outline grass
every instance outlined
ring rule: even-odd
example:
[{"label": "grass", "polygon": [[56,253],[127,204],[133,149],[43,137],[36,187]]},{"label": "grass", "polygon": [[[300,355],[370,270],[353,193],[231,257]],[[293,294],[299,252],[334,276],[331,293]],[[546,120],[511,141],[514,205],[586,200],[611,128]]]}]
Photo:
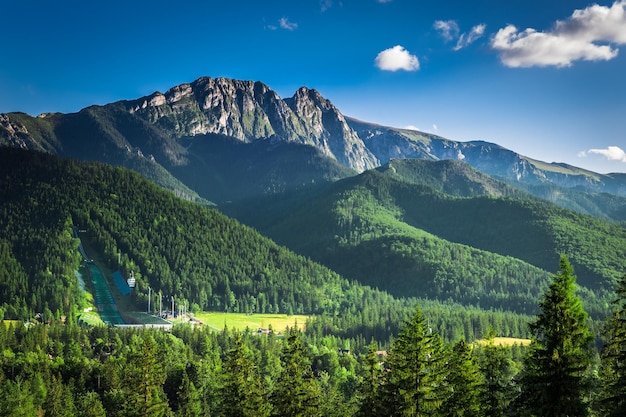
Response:
[{"label": "grass", "polygon": [[79,317],[80,320],[86,324],[90,326],[104,326],[105,324],[102,320],[99,314],[96,310],[86,312],[82,312]]},{"label": "grass", "polygon": [[[530,344],[532,340],[527,339],[508,337],[494,337],[493,344],[497,346],[503,346],[508,347],[516,345],[526,346]],[[482,345],[487,345],[489,341],[486,339],[481,339],[476,342]]]},{"label": "grass", "polygon": [[286,328],[297,326],[298,329],[304,330],[306,321],[310,316],[299,315],[271,314],[260,314],[230,313],[202,312],[193,315],[196,319],[216,330],[221,330],[226,326],[231,329],[243,330],[247,328],[254,330],[261,328],[268,328],[271,326],[275,332],[284,332]]}]

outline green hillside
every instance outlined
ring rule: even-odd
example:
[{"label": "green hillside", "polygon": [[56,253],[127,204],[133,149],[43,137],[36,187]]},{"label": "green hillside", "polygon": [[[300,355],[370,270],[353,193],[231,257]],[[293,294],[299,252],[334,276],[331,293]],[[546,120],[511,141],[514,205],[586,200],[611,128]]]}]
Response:
[{"label": "green hillside", "polygon": [[[279,242],[330,267],[345,276],[400,296],[416,296],[455,301],[484,308],[498,308],[527,313],[535,312],[537,298],[546,288],[550,271],[561,253],[569,256],[577,273],[587,308],[595,316],[604,316],[614,282],[626,268],[623,250],[626,245],[626,230],[618,225],[549,205],[512,188],[482,175],[444,175],[440,172],[459,172],[458,163],[406,160],[396,161],[384,168],[341,181],[325,193],[307,202],[289,216],[263,230]],[[439,172],[435,177],[427,172]]]},{"label": "green hillside", "polygon": [[148,287],[187,302],[193,310],[317,315],[309,327],[314,334],[338,334],[348,337],[389,339],[418,304],[428,312],[432,325],[450,338],[485,336],[488,327],[496,327],[503,335],[521,337],[526,336],[528,316],[483,310],[448,301],[444,303],[414,298],[395,299],[387,293],[348,281],[333,271],[277,245],[257,232],[214,210],[179,198],[130,171],[101,164],[64,160],[47,154],[0,147],[0,312],[7,318],[30,319],[39,311],[46,317],[75,316],[83,302],[75,274],[82,260],[73,233],[75,228],[86,231],[80,235],[112,270],[119,268],[126,277],[132,271],[138,282],[129,302],[144,311],[147,301]]},{"label": "green hillside", "polygon": [[134,272],[137,279],[136,300],[140,305],[147,294],[148,285],[157,291],[178,296],[204,309],[250,312],[320,312],[329,304],[340,302],[342,280],[337,274],[291,253],[220,213],[179,199],[130,171],[112,168],[101,164],[85,164],[57,159],[48,155],[31,153],[5,148],[2,152],[0,165],[2,216],[0,223],[3,241],[2,252],[16,271],[4,285],[1,299],[5,301],[15,297],[35,309],[67,310],[70,297],[66,295],[53,302],[45,295],[58,293],[46,286],[49,281],[70,290],[76,286],[71,283],[79,259],[72,233],[74,226],[86,230],[85,236],[98,251],[104,254],[105,262],[114,266],[121,252],[121,270],[126,273]]}]

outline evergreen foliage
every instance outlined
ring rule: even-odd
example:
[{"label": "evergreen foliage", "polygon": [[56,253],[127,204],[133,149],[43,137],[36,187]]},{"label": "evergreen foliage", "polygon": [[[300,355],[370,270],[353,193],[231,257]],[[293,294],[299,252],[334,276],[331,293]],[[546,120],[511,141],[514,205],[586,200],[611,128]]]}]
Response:
[{"label": "evergreen foliage", "polygon": [[483,416],[482,411],[479,394],[480,396],[481,374],[476,359],[472,354],[471,346],[461,339],[453,346],[448,364],[449,370],[446,383],[451,391],[443,406],[444,414],[451,417],[474,416]]},{"label": "evergreen foliage", "polygon": [[602,415],[614,417],[626,415],[626,274],[619,281],[616,290],[617,297],[614,303],[614,311],[607,319],[604,331],[606,342],[601,352],[601,394],[598,400],[597,407]]},{"label": "evergreen foliage", "polygon": [[592,348],[593,336],[588,326],[588,317],[579,298],[575,294],[575,278],[572,268],[566,256],[561,256],[559,271],[553,276],[553,281],[540,304],[541,312],[531,327],[533,336],[528,355],[524,362],[524,370],[522,374],[520,400],[529,415],[552,416],[584,416],[589,414],[589,406],[586,395],[588,391],[588,374],[592,360]]},{"label": "evergreen foliage", "polygon": [[[279,246],[216,211],[181,200],[126,170],[54,158],[49,155],[2,149],[0,157],[0,318],[22,320],[0,322],[0,416],[38,415],[97,416],[112,415],[199,416],[216,415],[433,416],[578,415],[623,415],[626,381],[624,370],[626,275],[618,283],[614,313],[608,318],[598,380],[592,373],[593,336],[568,257],[563,257],[539,304],[539,314],[527,330],[528,316],[498,309],[491,310],[438,300],[399,298],[344,279],[332,271]],[[136,273],[138,287],[127,302],[145,306],[148,286],[205,308],[234,311],[277,311],[316,313],[302,333],[292,330],[283,336],[255,336],[248,332],[176,326],[170,331],[78,326],[76,318],[85,295],[75,275],[82,259],[78,251],[77,229],[105,265]],[[492,339],[483,346],[469,344],[488,335],[490,327],[502,335],[534,337],[522,363],[520,349],[495,346]],[[384,231],[387,220],[398,214],[387,204],[385,216],[360,230],[352,209],[352,230]],[[370,200],[354,205],[381,214]],[[455,265],[462,273],[464,253],[459,246]],[[604,296],[592,298],[587,288],[585,301],[600,302]],[[411,231],[425,242],[432,238],[426,233]],[[452,285],[439,275],[440,288]],[[387,242],[404,252],[399,240]],[[488,258],[487,252],[470,252],[474,256]],[[596,255],[597,264],[609,265]],[[366,234],[351,236],[356,242]],[[436,243],[428,247],[439,254]]]},{"label": "evergreen foliage", "polygon": [[231,350],[227,352],[223,364],[223,385],[221,391],[221,397],[223,400],[221,406],[221,415],[228,417],[265,417],[269,416],[270,410],[267,396],[263,389],[259,372],[253,361],[248,357],[245,346],[240,335],[236,335]]},{"label": "evergreen foliage", "polygon": [[494,181],[471,183],[449,175],[450,182],[425,179],[420,181],[407,167],[427,165],[427,161],[395,161],[389,169],[368,171],[358,176],[338,181],[324,192],[314,196],[288,215],[266,226],[259,224],[261,230],[279,242],[326,265],[347,277],[399,296],[410,295],[444,300],[453,299],[468,304],[535,315],[537,302],[549,286],[551,264],[562,252],[568,256],[581,275],[581,296],[593,318],[601,319],[605,316],[613,282],[626,268],[626,262],[620,249],[626,245],[626,229],[619,225],[566,210],[526,196],[502,184],[497,188]]},{"label": "evergreen foliage", "polygon": [[437,333],[433,333],[418,308],[393,343],[388,358],[390,370],[385,389],[387,398],[384,403],[393,410],[393,414],[404,416],[436,415],[437,411],[448,398],[448,392],[445,381],[448,373],[446,362],[446,355],[441,338]]},{"label": "evergreen foliage", "polygon": [[479,366],[483,378],[481,386],[479,390],[479,400],[482,412],[485,417],[506,417],[509,406],[516,396],[516,388],[514,384],[513,379],[517,372],[510,350],[494,344],[493,336],[492,334],[487,343],[481,350],[479,357]]},{"label": "evergreen foliage", "polygon": [[321,401],[321,391],[318,381],[314,378],[311,367],[308,362],[304,344],[299,334],[293,330],[288,333],[281,357],[281,371],[271,397],[271,401],[273,406],[272,415],[279,417],[300,417],[317,416]]}]

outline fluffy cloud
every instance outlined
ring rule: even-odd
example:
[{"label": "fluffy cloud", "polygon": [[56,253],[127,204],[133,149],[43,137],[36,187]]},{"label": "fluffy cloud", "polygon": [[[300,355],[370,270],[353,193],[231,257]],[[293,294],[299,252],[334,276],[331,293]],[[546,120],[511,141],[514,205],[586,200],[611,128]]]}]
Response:
[{"label": "fluffy cloud", "polygon": [[457,51],[469,45],[484,35],[486,26],[485,24],[480,24],[473,27],[469,33],[461,33],[457,22],[453,20],[442,21],[442,20],[438,20],[433,23],[433,28],[439,32],[447,43],[456,39],[456,44],[453,49]]},{"label": "fluffy cloud", "polygon": [[284,29],[292,31],[296,29],[297,29],[298,25],[297,23],[290,22],[288,19],[283,17],[283,18],[280,19],[279,22],[281,28]]},{"label": "fluffy cloud", "polygon": [[616,2],[610,7],[595,4],[584,9],[575,11],[567,20],[557,21],[553,29],[547,32],[539,32],[534,29],[530,28],[520,32],[515,26],[509,25],[499,30],[492,40],[492,47],[500,53],[500,58],[503,64],[509,67],[553,66],[562,67],[570,66],[574,61],[583,60],[593,61],[613,59],[618,53],[618,49],[607,44],[626,44],[626,0],[621,0]]},{"label": "fluffy cloud", "polygon": [[600,155],[606,158],[607,160],[623,162],[626,163],[626,152],[622,149],[617,146],[609,146],[605,149],[590,149],[586,151],[579,153],[579,157],[584,157],[590,154],[595,154]]},{"label": "fluffy cloud", "polygon": [[396,71],[400,70],[411,71],[417,71],[420,66],[418,58],[414,55],[411,55],[403,46],[397,45],[379,53],[375,60],[375,64],[379,69],[389,71]]}]

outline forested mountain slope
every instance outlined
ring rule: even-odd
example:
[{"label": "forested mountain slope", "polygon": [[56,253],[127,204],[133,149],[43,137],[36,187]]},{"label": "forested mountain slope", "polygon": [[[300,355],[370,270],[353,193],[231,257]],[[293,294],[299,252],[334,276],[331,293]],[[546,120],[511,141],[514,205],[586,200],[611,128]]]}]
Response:
[{"label": "forested mountain slope", "polygon": [[72,302],[72,292],[76,288],[74,272],[80,262],[73,233],[74,226],[86,230],[85,236],[100,251],[111,266],[115,266],[120,252],[123,273],[133,271],[137,280],[136,301],[143,305],[149,285],[155,290],[185,299],[203,309],[269,312],[320,312],[332,305],[341,303],[348,283],[333,272],[292,253],[215,210],[181,200],[132,172],[99,164],[85,164],[70,160],[60,160],[49,155],[1,147],[0,154],[0,249],[8,267],[5,279],[0,280],[0,299],[7,309],[30,307],[36,311],[47,309],[66,311]]},{"label": "forested mountain slope", "polygon": [[289,216],[262,230],[279,242],[336,270],[345,276],[399,295],[425,296],[440,299],[450,299],[487,308],[499,308],[528,313],[534,311],[537,297],[545,288],[554,260],[563,252],[573,261],[589,312],[602,316],[614,281],[626,270],[623,249],[626,245],[626,229],[617,225],[547,204],[474,171],[471,175],[461,174],[468,168],[466,164],[417,160],[394,160],[385,167],[340,181],[326,192],[307,202]]},{"label": "forested mountain slope", "polygon": [[346,280],[333,271],[277,245],[254,230],[212,209],[180,199],[131,171],[102,164],[60,159],[49,154],[0,147],[0,317],[29,319],[38,311],[47,316],[75,315],[83,297],[75,275],[81,260],[73,233],[76,228],[86,231],[80,235],[102,254],[104,262],[112,269],[120,268],[126,276],[133,270],[137,286],[131,296],[140,311],[146,307],[148,288],[190,303],[191,308],[222,311],[300,313],[320,315],[310,325],[310,330],[319,334],[333,333],[351,337],[389,339],[419,303],[437,329],[448,338],[480,337],[492,326],[505,335],[525,336],[528,316],[499,312],[490,312],[456,303],[414,298],[395,298],[386,293]]}]

